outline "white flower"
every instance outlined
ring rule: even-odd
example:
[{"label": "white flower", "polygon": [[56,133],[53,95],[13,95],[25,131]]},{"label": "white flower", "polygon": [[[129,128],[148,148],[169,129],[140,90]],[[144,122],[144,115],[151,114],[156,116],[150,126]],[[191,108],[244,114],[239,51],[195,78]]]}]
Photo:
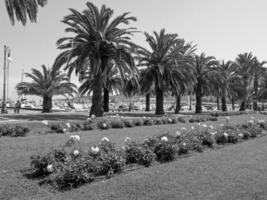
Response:
[{"label": "white flower", "polygon": [[91,121],[91,120],[90,116],[88,119],[87,117],[87,121]]},{"label": "white flower", "polygon": [[80,136],[78,135],[70,135],[70,139],[78,141],[80,141]]},{"label": "white flower", "polygon": [[47,167],[47,171],[51,173],[53,172],[53,165],[51,164],[50,163]]},{"label": "white flower", "polygon": [[161,137],[161,140],[165,142],[169,141],[167,140],[169,139],[165,136]]},{"label": "white flower", "polygon": [[144,119],[146,119],[146,116],[141,117]]},{"label": "white flower", "polygon": [[198,123],[198,126],[201,126],[201,123]]},{"label": "white flower", "polygon": [[125,141],[126,143],[131,141],[131,138],[127,137],[126,136]]},{"label": "white flower", "polygon": [[201,125],[205,128],[208,126],[205,124]]},{"label": "white flower", "polygon": [[173,122],[171,118],[168,118],[168,122],[172,123]]},{"label": "white flower", "polygon": [[241,133],[239,133],[238,136],[242,138],[245,136]]},{"label": "white flower", "polygon": [[103,123],[103,128],[107,128],[107,124],[105,123]]},{"label": "white flower", "polygon": [[80,136],[79,135],[75,135],[75,139],[78,141],[80,141]]},{"label": "white flower", "polygon": [[44,124],[44,125],[48,125],[48,121],[47,120],[44,120],[40,122]]},{"label": "white flower", "polygon": [[181,144],[184,146],[186,146],[186,143]]},{"label": "white flower", "polygon": [[65,127],[63,130],[64,134],[67,130]]},{"label": "white flower", "polygon": [[256,119],[252,116],[249,118],[254,119]]},{"label": "white flower", "polygon": [[93,114],[94,115],[91,115],[92,120],[93,119],[97,117]]},{"label": "white flower", "polygon": [[102,142],[107,141],[105,142],[109,142],[109,139],[107,137],[103,137],[101,140]]},{"label": "white flower", "polygon": [[176,132],[176,136],[179,136],[177,137],[181,136],[181,132],[177,131]]},{"label": "white flower", "polygon": [[254,120],[249,120],[249,123],[252,124],[254,123]]},{"label": "white flower", "polygon": [[210,132],[211,135],[216,135],[217,134],[216,130],[215,132]]},{"label": "white flower", "polygon": [[220,124],[221,127],[225,126],[223,125],[225,124]]},{"label": "white flower", "polygon": [[97,153],[99,152],[99,147],[95,146],[92,146],[91,148],[92,152],[96,154]]},{"label": "white flower", "polygon": [[193,130],[195,130],[195,127],[193,126],[190,128]]},{"label": "white flower", "polygon": [[181,128],[182,131],[186,131],[187,129],[184,127]]},{"label": "white flower", "polygon": [[214,129],[213,125],[210,125],[209,127],[210,129]]},{"label": "white flower", "polygon": [[228,116],[224,118],[226,118],[226,120],[230,120],[230,117]]},{"label": "white flower", "polygon": [[75,155],[73,156],[77,156],[79,153],[79,151],[78,150],[74,150],[73,154]]},{"label": "white flower", "polygon": [[227,137],[228,137],[228,134],[227,133],[223,133],[224,136]]},{"label": "white flower", "polygon": [[71,124],[68,122],[67,121],[66,126],[67,128],[71,128]]},{"label": "white flower", "polygon": [[265,121],[263,120],[258,120],[259,123],[265,123]]}]

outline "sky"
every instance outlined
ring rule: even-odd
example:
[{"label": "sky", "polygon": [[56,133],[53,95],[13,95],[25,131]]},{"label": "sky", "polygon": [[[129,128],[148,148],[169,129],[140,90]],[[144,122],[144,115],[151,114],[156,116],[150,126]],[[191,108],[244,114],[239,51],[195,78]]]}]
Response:
[{"label": "sky", "polygon": [[[140,32],[133,37],[133,41],[140,45],[147,46],[143,32],[151,33],[154,31],[158,31],[164,27],[168,33],[176,33],[187,41],[197,45],[197,53],[205,52],[207,55],[214,56],[220,60],[234,60],[239,53],[251,52],[261,60],[267,60],[267,0],[262,0],[164,0],[90,0],[99,7],[104,4],[114,10],[114,17],[125,12],[129,12],[138,19],[130,25],[137,28]],[[81,11],[86,8],[85,4],[88,0],[48,0],[48,4],[43,8],[39,8],[37,23],[28,23],[24,27],[17,21],[13,27],[8,17],[3,0],[0,0],[0,7],[0,98],[2,97],[3,65],[4,45],[11,47],[11,56],[13,60],[10,64],[8,96],[15,100],[17,96],[15,89],[15,85],[21,80],[22,72],[30,72],[32,68],[40,69],[41,65],[52,66],[55,59],[60,52],[56,46],[56,41],[60,38],[66,36],[63,30],[67,27],[60,21],[71,12],[67,9],[72,8]],[[75,77],[72,81],[76,82]]]}]

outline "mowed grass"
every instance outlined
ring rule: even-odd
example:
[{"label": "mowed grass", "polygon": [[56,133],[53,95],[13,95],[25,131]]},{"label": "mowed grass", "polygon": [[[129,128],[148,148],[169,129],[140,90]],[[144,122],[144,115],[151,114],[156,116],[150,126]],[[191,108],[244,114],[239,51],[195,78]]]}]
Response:
[{"label": "mowed grass", "polygon": [[[144,168],[131,172],[122,174],[108,180],[103,181],[90,184],[63,193],[59,192],[53,192],[45,187],[38,185],[38,180],[30,180],[25,178],[22,171],[28,167],[30,162],[30,156],[34,154],[47,152],[52,149],[60,147],[68,138],[70,134],[53,134],[45,135],[32,134],[23,138],[0,138],[0,199],[112,199],[201,199],[205,200],[210,199],[267,199],[267,191],[265,190],[267,183],[267,173],[264,172],[267,167],[267,137],[252,140],[239,144],[227,147],[223,149],[205,152],[201,154],[195,154],[189,158],[179,159],[177,161],[148,168]],[[121,129],[112,129],[105,131],[98,130],[92,131],[74,133],[81,136],[81,140],[82,146],[86,149],[90,148],[93,144],[98,144],[102,137],[106,136],[113,142],[123,145],[126,136],[141,142],[146,138],[151,136],[158,135],[168,132],[172,133],[184,127],[198,126],[195,124],[188,123],[184,124],[180,123],[179,124],[129,128]],[[267,119],[267,116],[261,115],[241,115],[231,117],[230,124],[236,124],[247,122],[252,116],[258,119]],[[225,122],[225,117],[219,117],[218,122],[210,122],[204,123],[216,126]]]}]

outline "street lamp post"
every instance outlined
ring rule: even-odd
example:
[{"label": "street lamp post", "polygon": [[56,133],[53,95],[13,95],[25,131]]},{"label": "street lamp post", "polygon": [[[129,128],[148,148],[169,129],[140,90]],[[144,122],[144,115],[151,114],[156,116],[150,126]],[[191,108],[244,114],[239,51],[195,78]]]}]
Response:
[{"label": "street lamp post", "polygon": [[4,48],[4,65],[3,72],[4,70],[3,75],[3,92],[2,107],[1,112],[2,114],[7,113],[6,100],[6,75],[8,74],[6,74],[8,62],[12,61],[11,60],[10,53],[10,49],[9,47],[5,45]]}]

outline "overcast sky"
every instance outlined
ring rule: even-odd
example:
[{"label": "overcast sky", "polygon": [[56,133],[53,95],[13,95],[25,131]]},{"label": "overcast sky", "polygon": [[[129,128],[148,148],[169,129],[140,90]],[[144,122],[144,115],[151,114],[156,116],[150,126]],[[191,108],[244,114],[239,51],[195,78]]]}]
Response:
[{"label": "overcast sky", "polygon": [[[146,32],[158,31],[163,28],[172,33],[177,33],[188,42],[192,42],[197,45],[198,53],[204,52],[219,59],[234,60],[237,54],[250,51],[261,60],[267,60],[267,0],[261,0],[164,0],[92,0],[98,7],[104,4],[113,9],[116,15],[126,12],[130,12],[133,16],[137,17],[138,21],[130,25],[137,27],[141,32]],[[85,7],[86,0],[48,0],[47,6],[39,10],[37,23],[28,23],[24,28],[20,23],[16,23],[14,27],[11,25],[5,8],[4,1],[2,0],[0,2],[0,77],[0,99],[2,95],[3,67],[3,46],[6,45],[10,46],[13,60],[10,66],[10,73],[9,96],[16,98],[15,86],[21,79],[22,68],[26,72],[30,72],[30,68],[39,68],[43,64],[51,66],[59,52],[56,48],[55,44],[58,39],[65,35],[64,30],[65,26],[60,21],[65,15],[69,14],[68,8],[73,8],[82,11]],[[139,33],[132,40],[141,45],[146,45],[143,33]]]}]

